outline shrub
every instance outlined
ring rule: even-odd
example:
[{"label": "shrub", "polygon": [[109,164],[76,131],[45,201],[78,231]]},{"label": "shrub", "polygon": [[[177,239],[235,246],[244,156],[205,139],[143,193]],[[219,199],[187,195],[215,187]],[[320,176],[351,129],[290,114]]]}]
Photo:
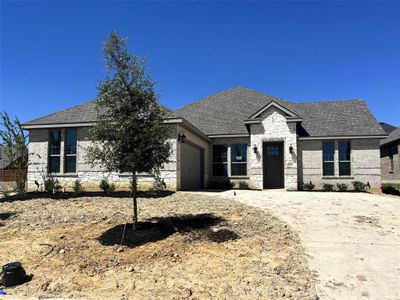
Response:
[{"label": "shrub", "polygon": [[346,184],[344,183],[338,183],[337,186],[338,191],[343,192],[347,191],[348,188]]},{"label": "shrub", "polygon": [[99,186],[101,190],[102,189],[105,193],[108,193],[110,188],[110,184],[109,184],[107,179],[105,178],[103,179],[102,179]]},{"label": "shrub", "polygon": [[367,187],[367,184],[364,183],[359,181],[354,181],[352,182],[354,190],[354,191],[361,192],[365,191]]},{"label": "shrub", "polygon": [[80,194],[84,192],[84,190],[82,186],[82,185],[79,180],[75,180],[73,189],[75,193]]},{"label": "shrub", "polygon": [[240,181],[239,183],[238,181],[238,188],[241,189],[249,189],[249,187],[248,183],[244,181]]},{"label": "shrub", "polygon": [[53,193],[58,191],[61,190],[62,187],[59,184],[57,179],[54,179],[54,177],[49,177],[44,181],[45,191],[49,193]]},{"label": "shrub", "polygon": [[153,193],[158,194],[165,190],[166,189],[166,185],[164,181],[161,177],[160,172],[157,170],[158,171],[154,172],[154,179],[152,188],[150,189],[152,192]]},{"label": "shrub", "polygon": [[330,192],[334,190],[334,185],[332,184],[324,183],[323,186],[323,190],[326,192]]},{"label": "shrub", "polygon": [[384,185],[386,186],[382,186],[382,192],[386,194],[390,194],[400,196],[400,191],[395,188],[394,187],[389,185]]},{"label": "shrub", "polygon": [[308,183],[303,184],[303,190],[310,191],[314,189],[315,187],[315,186],[311,181]]},{"label": "shrub", "polygon": [[109,186],[109,188],[108,192],[111,193],[115,192],[116,188],[115,184],[113,183],[112,182]]}]

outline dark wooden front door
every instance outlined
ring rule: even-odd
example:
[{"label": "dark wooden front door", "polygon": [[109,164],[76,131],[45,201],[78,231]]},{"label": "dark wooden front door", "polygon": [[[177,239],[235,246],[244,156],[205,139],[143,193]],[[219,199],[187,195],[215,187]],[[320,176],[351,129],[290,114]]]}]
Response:
[{"label": "dark wooden front door", "polygon": [[283,163],[284,165],[283,152],[283,142],[269,142],[263,144],[263,188],[284,188],[284,170]]}]

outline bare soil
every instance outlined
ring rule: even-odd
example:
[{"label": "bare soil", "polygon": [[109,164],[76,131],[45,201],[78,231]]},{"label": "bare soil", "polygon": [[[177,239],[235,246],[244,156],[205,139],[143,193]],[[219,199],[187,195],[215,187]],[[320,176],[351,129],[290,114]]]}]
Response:
[{"label": "bare soil", "polygon": [[97,299],[271,299],[279,298],[316,299],[314,278],[308,267],[302,246],[297,235],[283,222],[269,214],[230,200],[185,193],[178,193],[160,198],[139,198],[139,211],[140,223],[137,232],[132,231],[129,217],[131,210],[131,198],[87,197],[58,200],[52,199],[37,199],[0,203],[0,264],[16,261],[21,261],[27,273],[33,275],[31,280],[19,286],[5,289],[10,299],[55,297]]}]

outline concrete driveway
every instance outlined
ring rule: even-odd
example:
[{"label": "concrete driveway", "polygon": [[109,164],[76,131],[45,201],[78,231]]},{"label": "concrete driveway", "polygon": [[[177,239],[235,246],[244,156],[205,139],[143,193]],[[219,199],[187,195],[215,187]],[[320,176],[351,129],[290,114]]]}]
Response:
[{"label": "concrete driveway", "polygon": [[321,299],[400,299],[400,197],[359,193],[317,192],[289,192],[288,191],[236,191],[236,196],[230,191],[215,193],[221,196],[233,198],[246,204],[267,210],[293,227],[299,233],[302,243],[305,248],[311,270],[315,272],[317,279],[317,293]]}]

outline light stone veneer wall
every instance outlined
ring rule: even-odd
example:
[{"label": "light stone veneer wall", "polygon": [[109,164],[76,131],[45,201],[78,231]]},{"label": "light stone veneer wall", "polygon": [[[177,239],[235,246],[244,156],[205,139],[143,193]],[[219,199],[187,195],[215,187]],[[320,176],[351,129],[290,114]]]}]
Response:
[{"label": "light stone veneer wall", "polygon": [[338,150],[337,143],[335,143],[335,159],[334,157],[335,176],[323,177],[322,168],[322,141],[318,140],[298,141],[299,171],[299,189],[305,183],[311,182],[315,184],[317,189],[322,189],[323,184],[327,183],[335,185],[338,183],[343,183],[347,184],[349,189],[352,189],[352,181],[360,181],[369,184],[372,190],[379,190],[381,183],[380,156],[379,143],[379,139],[351,139],[351,176],[346,176],[340,177],[338,167]]},{"label": "light stone veneer wall", "polygon": [[[92,166],[86,162],[86,149],[91,143],[89,136],[90,127],[81,127],[77,129],[77,172],[73,174],[63,174],[64,164],[63,166],[64,145],[65,129],[62,129],[61,154],[61,174],[53,174],[63,188],[69,189],[73,187],[75,180],[79,180],[85,189],[90,190],[95,190],[99,189],[99,184],[102,179],[106,178],[115,184],[117,189],[130,189],[131,175],[117,172],[107,172],[100,165]],[[28,189],[32,190],[36,189],[35,180],[42,184],[44,183],[44,178],[47,174],[48,154],[48,145],[49,129],[32,129],[29,134],[30,139],[29,146],[29,163],[27,176],[28,182]],[[169,125],[170,137],[168,140],[171,146],[171,152],[169,162],[164,165],[161,171],[161,176],[166,184],[168,189],[175,190],[177,186],[177,126],[174,124]],[[153,177],[146,174],[142,174],[138,176],[138,185],[139,189],[147,189],[153,184]]]},{"label": "light stone veneer wall", "polygon": [[[257,154],[249,150],[250,174],[250,181],[252,186],[259,189],[263,189],[263,160],[262,156],[263,152],[263,142],[283,142],[284,156],[284,185],[286,190],[296,190],[298,186],[297,181],[297,158],[296,154],[297,144],[296,122],[287,122],[286,118],[283,112],[275,108],[270,108],[260,116],[261,124],[251,124],[250,131],[250,147],[253,148],[255,144],[258,149]],[[290,153],[289,148],[290,144],[293,148],[293,153]]]}]

